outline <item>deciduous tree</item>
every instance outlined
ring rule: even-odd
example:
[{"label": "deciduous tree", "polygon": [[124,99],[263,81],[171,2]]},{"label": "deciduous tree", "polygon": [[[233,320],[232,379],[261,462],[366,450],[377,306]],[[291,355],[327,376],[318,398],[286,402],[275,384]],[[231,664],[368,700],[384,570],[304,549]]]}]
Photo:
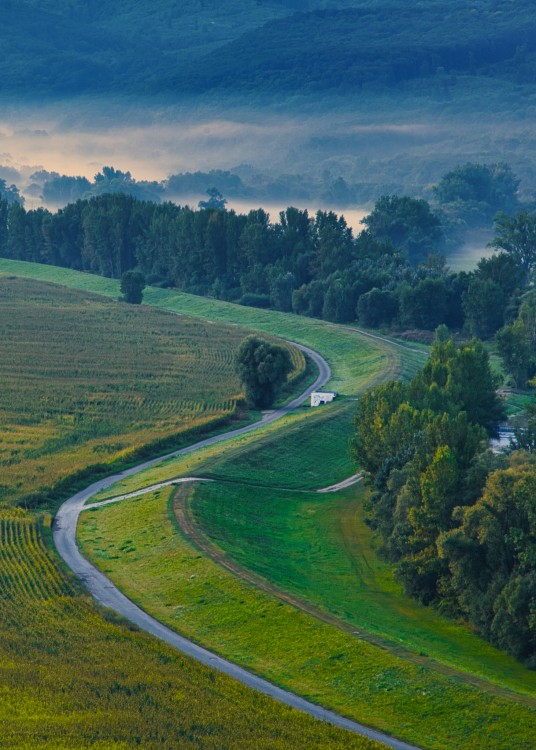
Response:
[{"label": "deciduous tree", "polygon": [[257,336],[248,336],[240,345],[235,359],[236,369],[245,392],[246,399],[250,405],[263,408],[272,406],[279,390],[286,381],[288,374],[293,370],[290,355],[287,349]]}]

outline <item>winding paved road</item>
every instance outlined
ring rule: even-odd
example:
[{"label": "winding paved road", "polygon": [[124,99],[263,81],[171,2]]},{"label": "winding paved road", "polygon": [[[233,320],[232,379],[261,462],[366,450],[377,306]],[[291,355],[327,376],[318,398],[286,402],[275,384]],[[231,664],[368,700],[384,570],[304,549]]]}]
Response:
[{"label": "winding paved road", "polygon": [[202,440],[195,444],[146,462],[120,473],[98,481],[68,499],[60,508],[54,520],[53,531],[54,541],[60,555],[72,571],[84,582],[92,596],[103,605],[114,610],[144,630],[169,644],[185,654],[238,680],[244,684],[281,702],[319,719],[379,742],[396,750],[419,750],[414,747],[324,709],[253,674],[182,637],[146,613],[125,596],[100,571],[81,555],[76,543],[76,529],[79,516],[87,500],[101,490],[126,477],[131,476],[167,458],[184,455],[210,445],[225,441],[275,421],[303,403],[313,391],[325,384],[331,376],[329,365],[317,352],[290,341],[313,360],[318,368],[319,373],[314,383],[304,392],[284,407],[265,414],[262,420],[233,431]]}]

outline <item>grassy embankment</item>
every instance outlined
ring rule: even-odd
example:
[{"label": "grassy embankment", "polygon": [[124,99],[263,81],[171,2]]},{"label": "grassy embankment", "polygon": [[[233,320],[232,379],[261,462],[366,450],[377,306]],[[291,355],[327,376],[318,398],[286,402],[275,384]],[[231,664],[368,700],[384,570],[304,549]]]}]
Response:
[{"label": "grassy embankment", "polygon": [[240,750],[263,747],[283,750],[308,747],[371,750],[380,746],[318,722],[254,692],[227,677],[194,662],[147,635],[128,629],[110,613],[99,610],[60,569],[54,556],[47,551],[42,537],[50,532],[29,515],[13,510],[0,512],[0,690],[0,748],[15,750],[127,750],[137,746],[149,750],[165,748],[220,750],[224,747]]},{"label": "grassy embankment", "polygon": [[[233,355],[245,331],[226,325],[215,327],[198,320],[166,314],[158,310],[113,303],[107,299],[27,279],[0,277],[0,326],[3,354],[0,370],[2,385],[0,392],[0,461],[1,471],[0,502],[14,502],[34,492],[46,496],[46,491],[79,470],[124,459],[152,444],[162,452],[198,431],[214,427],[235,413],[241,388],[234,370]],[[294,377],[304,372],[306,364],[302,354],[293,347]]]},{"label": "grassy embankment", "polygon": [[218,481],[196,485],[189,503],[190,515],[209,541],[242,567],[272,582],[279,588],[306,599],[361,631],[380,638],[391,648],[410,651],[413,656],[423,656],[458,670],[467,677],[480,677],[500,686],[536,696],[536,675],[475,636],[466,628],[439,616],[433,609],[421,606],[404,595],[394,579],[390,567],[376,556],[372,536],[364,521],[363,500],[366,490],[362,484],[334,494],[319,494],[311,490],[336,482],[354,471],[348,449],[349,436],[341,428],[342,421],[334,414],[318,412],[308,429],[296,424],[280,435],[271,434],[238,452],[232,450],[198,468],[198,473]]},{"label": "grassy embankment", "polygon": [[[536,716],[534,709],[515,699],[482,690],[424,664],[411,661],[322,622],[277,599],[215,564],[178,533],[169,500],[174,492],[170,488],[82,514],[79,539],[85,551],[128,595],[172,627],[272,680],[330,708],[411,741],[424,748],[443,748],[508,750],[534,747]],[[262,537],[266,517],[259,532]]]}]

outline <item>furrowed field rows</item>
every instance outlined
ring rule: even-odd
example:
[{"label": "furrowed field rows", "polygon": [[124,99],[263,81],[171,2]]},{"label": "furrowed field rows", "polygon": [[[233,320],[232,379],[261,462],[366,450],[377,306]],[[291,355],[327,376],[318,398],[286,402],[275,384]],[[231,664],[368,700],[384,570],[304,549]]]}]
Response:
[{"label": "furrowed field rows", "polygon": [[20,600],[25,598],[46,599],[64,594],[67,588],[51,562],[38,530],[35,519],[28,517],[14,517],[4,514],[0,516],[0,599]]},{"label": "furrowed field rows", "polygon": [[[245,326],[257,331],[298,342],[321,352],[330,364],[338,363],[331,382],[331,387],[343,394],[352,394],[383,379],[412,376],[425,360],[426,355],[413,352],[407,344],[393,348],[388,342],[367,340],[350,327],[327,323],[319,320],[276,311],[252,308],[184,293],[171,289],[148,287],[144,293],[144,304],[150,305],[201,320]],[[53,282],[70,288],[99,294],[109,298],[119,297],[119,281],[59,267],[0,258],[0,273]]]},{"label": "furrowed field rows", "polygon": [[184,750],[255,750],[260,747],[282,750],[318,746],[332,750],[379,750],[379,745],[313,720],[249,690],[234,681],[197,664],[151,638],[126,628],[111,612],[100,612],[86,596],[81,596],[60,573],[43,542],[44,523],[21,512],[3,511],[0,517],[0,694],[0,749],[7,750],[125,750],[138,746],[150,750],[173,748]]},{"label": "furrowed field rows", "polygon": [[[236,412],[241,393],[233,362],[234,353],[245,332],[235,327],[206,323],[149,309],[142,309],[35,281],[2,277],[0,281],[0,335],[4,351],[0,366],[0,420],[3,429],[0,439],[0,501],[11,501],[52,486],[74,472],[97,463],[110,462],[148,444],[220,421]],[[303,375],[307,366],[300,351],[290,347],[295,368],[291,380]]]}]

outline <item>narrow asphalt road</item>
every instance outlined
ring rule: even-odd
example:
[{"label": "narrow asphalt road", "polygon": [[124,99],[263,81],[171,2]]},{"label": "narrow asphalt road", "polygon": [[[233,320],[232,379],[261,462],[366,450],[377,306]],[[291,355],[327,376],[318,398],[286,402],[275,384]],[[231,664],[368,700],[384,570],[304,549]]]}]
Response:
[{"label": "narrow asphalt road", "polygon": [[313,391],[325,384],[331,376],[330,366],[319,354],[306,347],[290,341],[312,359],[318,368],[318,375],[314,383],[305,391],[285,406],[267,414],[258,422],[233,431],[202,440],[195,444],[141,464],[125,471],[98,481],[68,499],[60,508],[54,520],[53,535],[58,552],[69,567],[84,583],[93,597],[103,605],[114,610],[147,632],[166,642],[183,653],[238,680],[244,684],[277,700],[321,720],[377,741],[396,750],[419,750],[414,747],[324,709],[253,674],[182,637],[146,613],[125,596],[100,571],[81,555],[76,543],[76,531],[78,519],[86,501],[101,490],[124,478],[138,473],[164,459],[187,454],[204,447],[225,441],[275,421],[303,403]]}]

